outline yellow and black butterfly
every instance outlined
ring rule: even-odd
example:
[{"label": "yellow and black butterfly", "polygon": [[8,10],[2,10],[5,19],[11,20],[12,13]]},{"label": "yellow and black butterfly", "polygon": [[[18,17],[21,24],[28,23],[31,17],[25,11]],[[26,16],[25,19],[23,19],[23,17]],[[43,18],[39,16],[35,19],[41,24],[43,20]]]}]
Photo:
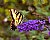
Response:
[{"label": "yellow and black butterfly", "polygon": [[10,25],[11,29],[11,30],[15,30],[16,29],[18,25],[22,23],[23,19],[24,16],[19,12],[18,13],[15,9],[11,9],[9,10],[11,13],[12,20],[11,23],[11,27]]}]

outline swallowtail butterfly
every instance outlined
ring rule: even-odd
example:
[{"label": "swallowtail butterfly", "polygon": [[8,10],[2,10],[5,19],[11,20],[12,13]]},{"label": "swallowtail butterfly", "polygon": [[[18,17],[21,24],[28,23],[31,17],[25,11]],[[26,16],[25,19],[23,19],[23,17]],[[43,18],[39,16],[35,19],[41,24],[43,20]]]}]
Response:
[{"label": "swallowtail butterfly", "polygon": [[18,13],[15,9],[11,9],[9,10],[11,13],[12,20],[11,23],[11,27],[10,25],[11,29],[11,30],[15,30],[19,24],[21,24],[23,19],[23,15],[19,12]]}]

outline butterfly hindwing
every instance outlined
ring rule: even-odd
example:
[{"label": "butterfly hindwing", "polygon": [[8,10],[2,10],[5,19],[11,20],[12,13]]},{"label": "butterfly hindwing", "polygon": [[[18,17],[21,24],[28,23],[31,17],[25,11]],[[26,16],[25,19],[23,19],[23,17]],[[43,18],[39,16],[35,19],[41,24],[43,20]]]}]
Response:
[{"label": "butterfly hindwing", "polygon": [[14,24],[14,21],[12,19],[11,23],[11,27],[10,25],[11,30],[15,30],[16,28]]}]

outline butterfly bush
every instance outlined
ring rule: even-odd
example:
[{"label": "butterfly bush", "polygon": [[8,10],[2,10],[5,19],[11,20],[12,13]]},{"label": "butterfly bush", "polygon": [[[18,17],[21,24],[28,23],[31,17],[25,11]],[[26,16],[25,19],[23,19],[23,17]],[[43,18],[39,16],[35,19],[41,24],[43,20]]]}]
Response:
[{"label": "butterfly bush", "polygon": [[[49,32],[48,33],[49,37],[50,35],[50,25],[49,27],[50,23],[50,16],[48,16],[48,22],[47,24],[46,20],[28,20],[27,22],[23,22],[23,23],[17,26],[17,28],[19,31],[20,32],[26,31],[25,32],[33,30],[40,30],[41,31],[42,30],[43,31],[46,26],[46,30],[47,28]],[[49,24],[49,25],[48,26],[48,24]]]},{"label": "butterfly bush", "polygon": [[17,27],[20,32],[26,31],[37,30],[43,30],[45,25],[45,20],[29,20],[26,22],[24,22],[18,26]]}]

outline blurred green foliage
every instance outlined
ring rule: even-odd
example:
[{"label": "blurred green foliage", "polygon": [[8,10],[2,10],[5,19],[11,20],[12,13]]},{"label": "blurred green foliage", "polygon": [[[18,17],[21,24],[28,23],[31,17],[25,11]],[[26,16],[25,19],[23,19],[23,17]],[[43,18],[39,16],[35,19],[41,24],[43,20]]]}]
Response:
[{"label": "blurred green foliage", "polygon": [[[37,12],[39,14],[43,16],[47,16],[45,17],[50,16],[50,0],[0,0],[0,40],[1,40],[5,39],[3,40],[11,40],[11,38],[14,39],[11,37],[15,36],[16,37],[20,36],[20,40],[27,40],[27,38],[28,37],[29,40],[33,40],[32,36],[37,36],[35,37],[39,40],[46,40],[44,38],[44,34],[40,33],[39,33],[36,31],[30,31],[30,32],[28,36],[26,37],[24,32],[22,33],[21,34],[18,30],[12,31],[10,29],[10,25],[12,18],[11,20],[11,16],[9,10],[10,9],[12,8],[18,10],[16,11],[20,11],[24,16],[24,18],[25,16],[27,20],[30,19],[36,19],[37,18],[38,20],[37,16],[35,16],[31,13]],[[4,19],[7,18],[7,22],[4,22]],[[33,12],[31,11],[29,11],[32,10],[32,8],[31,10],[32,6],[33,6],[33,10],[34,10]],[[31,6],[31,7],[30,10],[28,9],[29,6]],[[34,9],[34,6],[35,8],[37,9]],[[50,40],[50,38],[48,39],[49,40]],[[31,14],[32,14],[32,15],[31,16]],[[2,38],[3,38],[3,39],[2,39]]]}]

